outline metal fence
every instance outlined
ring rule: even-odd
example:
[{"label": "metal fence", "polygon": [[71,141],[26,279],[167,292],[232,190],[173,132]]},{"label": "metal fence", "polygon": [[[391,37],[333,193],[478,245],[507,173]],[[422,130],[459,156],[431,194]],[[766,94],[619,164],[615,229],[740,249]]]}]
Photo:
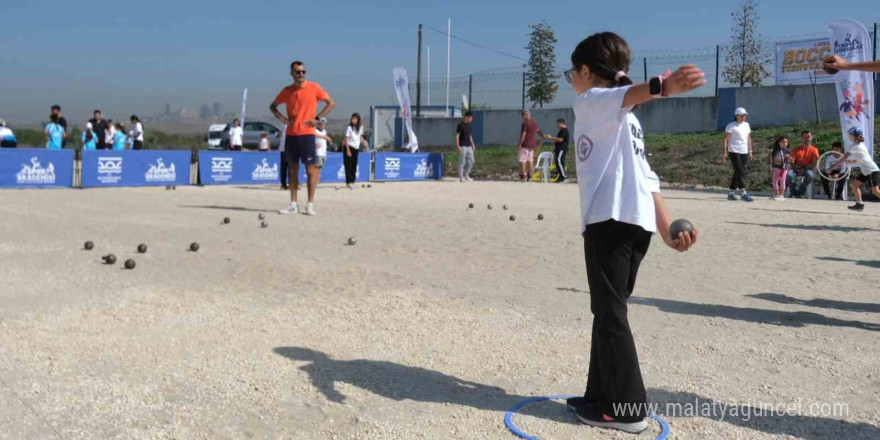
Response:
[{"label": "metal fence", "polygon": [[[478,71],[466,76],[452,77],[449,81],[449,105],[462,107],[462,95],[467,96],[472,108],[510,109],[534,106],[527,100],[525,84],[525,70],[521,67],[508,67]],[[652,51],[634,51],[629,73],[633,81],[644,81],[648,78],[662,74],[667,70],[674,70],[684,64],[693,63],[705,72],[708,85],[680,96],[686,97],[699,96],[716,96],[716,88],[739,86],[725,81],[724,72],[729,45],[716,45],[696,49]],[[446,105],[447,82],[441,71],[430,78],[423,76],[421,83],[421,105]],[[774,68],[776,43],[826,37],[824,32],[762,39],[762,47],[769,61],[765,67],[772,77],[763,80],[763,85],[775,85]],[[557,70],[559,90],[552,102],[544,104],[545,108],[565,107],[571,104],[573,93],[562,75],[567,66],[560,65]],[[411,77],[410,92],[414,105],[416,97],[416,79]]]}]

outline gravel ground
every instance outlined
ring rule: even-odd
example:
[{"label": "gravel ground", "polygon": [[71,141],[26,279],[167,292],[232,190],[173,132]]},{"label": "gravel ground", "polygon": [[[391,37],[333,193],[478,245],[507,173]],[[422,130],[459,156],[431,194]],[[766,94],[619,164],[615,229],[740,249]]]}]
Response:
[{"label": "gravel ground", "polygon": [[[0,191],[0,439],[514,439],[503,424],[504,410],[531,396],[581,394],[585,384],[591,315],[579,231],[577,186],[488,182],[465,184],[447,182],[374,184],[372,189],[318,188],[317,217],[277,215],[286,198],[277,188],[235,186],[84,190]],[[673,439],[880,439],[880,248],[880,205],[870,203],[864,213],[847,212],[844,204],[817,200],[729,202],[719,192],[667,190],[672,215],[691,219],[701,231],[700,243],[689,253],[677,254],[655,239],[642,268],[629,313],[651,402],[671,424]],[[515,419],[522,429],[547,440],[654,438],[659,425],[638,437],[580,425],[559,400],[525,407]],[[783,405],[788,414],[753,414],[763,405]],[[116,265],[102,265],[100,257],[109,252],[119,257]],[[122,269],[126,258],[137,260],[135,270]],[[270,227],[260,228],[259,213],[265,213]],[[147,254],[136,254],[139,242],[149,245]],[[83,251],[84,241],[94,240],[95,250]],[[187,251],[193,241],[201,243],[199,252]]]}]

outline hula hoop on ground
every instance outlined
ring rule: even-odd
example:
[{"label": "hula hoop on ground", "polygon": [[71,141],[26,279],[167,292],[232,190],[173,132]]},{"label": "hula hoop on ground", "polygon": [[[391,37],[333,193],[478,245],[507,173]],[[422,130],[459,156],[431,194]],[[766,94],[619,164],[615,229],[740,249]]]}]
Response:
[{"label": "hula hoop on ground", "polygon": [[838,157],[838,159],[843,157],[843,154],[835,151],[829,151],[821,155],[817,163],[818,164],[817,169],[818,172],[821,177],[829,181],[834,182],[845,179],[850,176],[851,168],[845,163],[844,166],[845,172],[839,177],[835,178],[831,178],[826,175],[823,170],[826,156],[830,155],[834,155]]},{"label": "hula hoop on ground", "polygon": [[[508,410],[505,414],[504,421],[506,426],[514,435],[527,440],[540,440],[542,439],[526,433],[519,429],[513,421],[513,415],[526,406],[538,402],[550,400],[559,400],[577,396],[554,395],[554,396],[533,397],[518,403],[513,407]],[[661,428],[661,433],[653,440],[665,440],[671,433],[670,427],[667,421],[652,412],[649,417],[657,421]]]}]

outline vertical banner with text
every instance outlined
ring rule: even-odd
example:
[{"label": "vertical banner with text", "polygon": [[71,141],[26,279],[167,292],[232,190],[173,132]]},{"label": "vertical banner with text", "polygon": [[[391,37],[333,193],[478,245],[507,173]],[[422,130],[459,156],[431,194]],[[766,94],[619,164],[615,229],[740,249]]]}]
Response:
[{"label": "vertical banner with text", "polygon": [[408,142],[405,144],[407,149],[414,153],[418,151],[418,141],[412,127],[411,105],[409,93],[409,86],[406,70],[398,67],[393,69],[394,82],[395,88],[408,136]]},{"label": "vertical banner with text", "polygon": [[[835,77],[839,108],[845,148],[849,150],[851,143],[846,131],[855,126],[859,126],[864,130],[865,143],[872,157],[874,153],[874,86],[872,73],[852,70],[838,72]],[[837,19],[828,23],[830,38],[833,54],[839,56],[850,63],[871,61],[873,56],[872,41],[868,32],[862,24],[854,20],[848,19]]]}]

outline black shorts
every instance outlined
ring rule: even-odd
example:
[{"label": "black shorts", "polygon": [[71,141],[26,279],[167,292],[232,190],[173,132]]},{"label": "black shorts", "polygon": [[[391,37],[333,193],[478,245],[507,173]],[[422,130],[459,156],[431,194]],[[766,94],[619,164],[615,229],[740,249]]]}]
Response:
[{"label": "black shorts", "polygon": [[860,170],[859,173],[854,173],[853,179],[863,184],[868,183],[870,187],[875,187],[880,186],[880,171],[875,171],[867,175],[862,174]]},{"label": "black shorts", "polygon": [[303,135],[295,136],[287,135],[285,138],[285,152],[288,163],[296,163],[301,162],[304,164],[313,165],[317,164],[317,159],[315,139],[315,135]]}]

